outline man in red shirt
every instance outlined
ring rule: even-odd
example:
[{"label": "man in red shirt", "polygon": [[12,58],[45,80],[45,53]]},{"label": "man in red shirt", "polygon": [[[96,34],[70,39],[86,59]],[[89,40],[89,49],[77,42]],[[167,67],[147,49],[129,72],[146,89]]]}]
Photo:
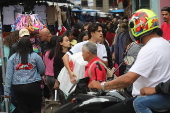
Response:
[{"label": "man in red shirt", "polygon": [[161,28],[163,32],[163,38],[167,40],[170,40],[170,7],[163,7],[161,11],[163,18],[164,22],[161,27]]},{"label": "man in red shirt", "polygon": [[104,66],[102,64],[98,63],[94,63],[92,62],[98,61],[102,62],[100,58],[97,57],[97,45],[96,47],[95,43],[91,42],[87,42],[87,43],[83,45],[82,50],[82,55],[84,60],[88,62],[88,63],[85,67],[85,77],[90,77],[90,81],[94,80],[99,81],[101,82],[106,81],[106,70]]}]

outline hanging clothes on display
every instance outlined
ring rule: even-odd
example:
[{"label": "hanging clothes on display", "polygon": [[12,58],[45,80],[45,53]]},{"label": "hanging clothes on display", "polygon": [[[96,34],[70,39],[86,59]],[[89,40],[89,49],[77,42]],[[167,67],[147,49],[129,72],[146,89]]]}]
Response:
[{"label": "hanging clothes on display", "polygon": [[17,14],[20,13],[21,15],[24,11],[24,7],[20,5],[13,5],[15,9],[14,11],[15,19],[17,18]]},{"label": "hanging clothes on display", "polygon": [[63,26],[61,16],[61,10],[58,5],[55,7],[55,23],[56,29],[57,27],[59,31],[60,30],[62,29],[62,24]]},{"label": "hanging clothes on display", "polygon": [[63,35],[66,30],[67,32],[67,29],[63,26],[62,25],[61,30],[57,30],[58,34],[58,36],[59,36]]},{"label": "hanging clothes on display", "polygon": [[53,6],[47,6],[46,8],[47,20],[47,24],[50,25],[54,25],[55,23],[55,7]]},{"label": "hanging clothes on display", "polygon": [[13,26],[14,31],[15,30],[19,30],[25,28],[29,30],[31,32],[35,32],[33,31],[39,30],[39,31],[43,29],[43,28],[47,26],[43,23],[46,23],[36,14],[19,14],[18,13],[17,18]]},{"label": "hanging clothes on display", "polygon": [[5,6],[2,8],[3,22],[3,31],[10,32],[11,28],[11,25],[14,23],[15,19],[14,10],[15,10],[14,6],[10,5],[9,6]]},{"label": "hanging clothes on display", "polygon": [[67,13],[68,9],[67,7],[62,6],[61,9],[62,9],[61,14],[62,21],[63,25],[67,30],[71,30],[71,27],[69,26]]},{"label": "hanging clothes on display", "polygon": [[46,19],[46,6],[44,5],[35,5],[33,10],[35,14],[38,14],[42,19]]},{"label": "hanging clothes on display", "polygon": [[14,6],[10,5],[7,7],[8,6],[4,6],[2,10],[3,18],[3,25],[9,25],[13,24],[15,20],[14,15],[14,10],[15,10]]},{"label": "hanging clothes on display", "polygon": [[[48,6],[47,2],[41,1],[25,1],[21,4],[19,4],[20,2],[17,3],[17,5],[10,5],[4,6],[2,10],[3,18],[3,31],[10,32],[16,30],[18,30],[22,28],[26,28],[30,31],[34,30],[32,29],[37,29],[41,30],[43,25],[47,25],[49,26],[46,26],[54,36],[56,34],[57,30],[62,31],[62,26],[64,26],[67,30],[71,30],[71,21],[70,23],[71,17],[71,7],[67,5],[62,6],[56,2],[58,4],[54,6],[54,2],[52,6]],[[31,23],[30,25],[29,23],[29,17],[30,19]],[[39,25],[39,20],[41,24],[42,22],[42,26],[40,23]],[[12,31],[11,29],[12,27]],[[63,8],[60,8],[61,7]],[[24,15],[21,15],[22,14]]]},{"label": "hanging clothes on display", "polygon": [[47,6],[46,9],[47,19],[48,29],[50,30],[51,34],[54,34],[52,35],[56,34],[56,29],[54,25],[55,25],[55,8],[52,4],[52,6]]},{"label": "hanging clothes on display", "polygon": [[70,6],[67,8],[67,15],[68,23],[71,29],[71,20],[72,10]]}]

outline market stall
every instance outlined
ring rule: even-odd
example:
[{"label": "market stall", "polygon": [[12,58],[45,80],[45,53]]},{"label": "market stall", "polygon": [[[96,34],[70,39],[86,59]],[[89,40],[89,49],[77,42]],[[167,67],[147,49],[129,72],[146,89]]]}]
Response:
[{"label": "market stall", "polygon": [[98,16],[97,12],[100,12],[100,10],[86,9],[80,9],[82,10],[76,9],[72,9],[72,13],[73,11],[77,17],[78,16],[82,22],[85,22],[83,23],[88,22],[97,21],[97,16]]},{"label": "market stall", "polygon": [[[19,30],[23,28],[27,29],[32,33],[39,31],[44,27],[48,27],[53,34],[55,34],[59,28],[63,28],[60,26],[64,26],[68,29],[70,29],[70,25],[69,21],[71,13],[71,6],[74,4],[66,0],[47,0],[49,1],[43,0],[39,1],[31,0],[0,0],[0,48],[0,59],[2,63],[2,70],[3,82],[5,85],[5,72],[6,62],[5,60],[2,41],[4,36],[11,32],[15,30]],[[9,100],[6,100],[6,112],[9,113]]]}]

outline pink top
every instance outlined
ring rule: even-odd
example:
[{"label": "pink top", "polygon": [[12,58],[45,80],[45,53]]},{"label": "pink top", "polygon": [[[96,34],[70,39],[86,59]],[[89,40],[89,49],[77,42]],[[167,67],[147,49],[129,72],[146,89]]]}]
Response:
[{"label": "pink top", "polygon": [[50,51],[51,50],[47,51],[43,57],[43,61],[44,61],[46,67],[45,70],[45,75],[54,76],[53,65],[54,58],[51,59],[51,60],[48,58]]},{"label": "pink top", "polygon": [[170,40],[170,25],[165,22],[164,22],[161,27],[161,28],[163,32],[163,38],[167,40]]}]

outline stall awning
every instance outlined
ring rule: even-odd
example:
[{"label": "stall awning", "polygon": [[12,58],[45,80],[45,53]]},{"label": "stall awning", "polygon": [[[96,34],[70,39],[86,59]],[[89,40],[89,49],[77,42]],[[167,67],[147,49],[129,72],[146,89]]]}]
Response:
[{"label": "stall awning", "polygon": [[118,9],[116,10],[112,10],[107,13],[113,13],[124,12],[124,9]]},{"label": "stall awning", "polygon": [[76,9],[72,9],[73,12],[99,12],[101,10],[96,10],[88,9],[84,9],[80,10]]},{"label": "stall awning", "polygon": [[0,5],[3,6],[4,4],[8,5],[6,4],[11,5],[15,5],[21,3],[26,3],[26,6],[28,2],[29,3],[35,2],[36,4],[37,1],[44,2],[48,2],[61,3],[65,3],[73,5],[75,4],[69,0],[0,0]]},{"label": "stall awning", "polygon": [[79,10],[83,9],[81,7],[74,5],[74,8]]}]

